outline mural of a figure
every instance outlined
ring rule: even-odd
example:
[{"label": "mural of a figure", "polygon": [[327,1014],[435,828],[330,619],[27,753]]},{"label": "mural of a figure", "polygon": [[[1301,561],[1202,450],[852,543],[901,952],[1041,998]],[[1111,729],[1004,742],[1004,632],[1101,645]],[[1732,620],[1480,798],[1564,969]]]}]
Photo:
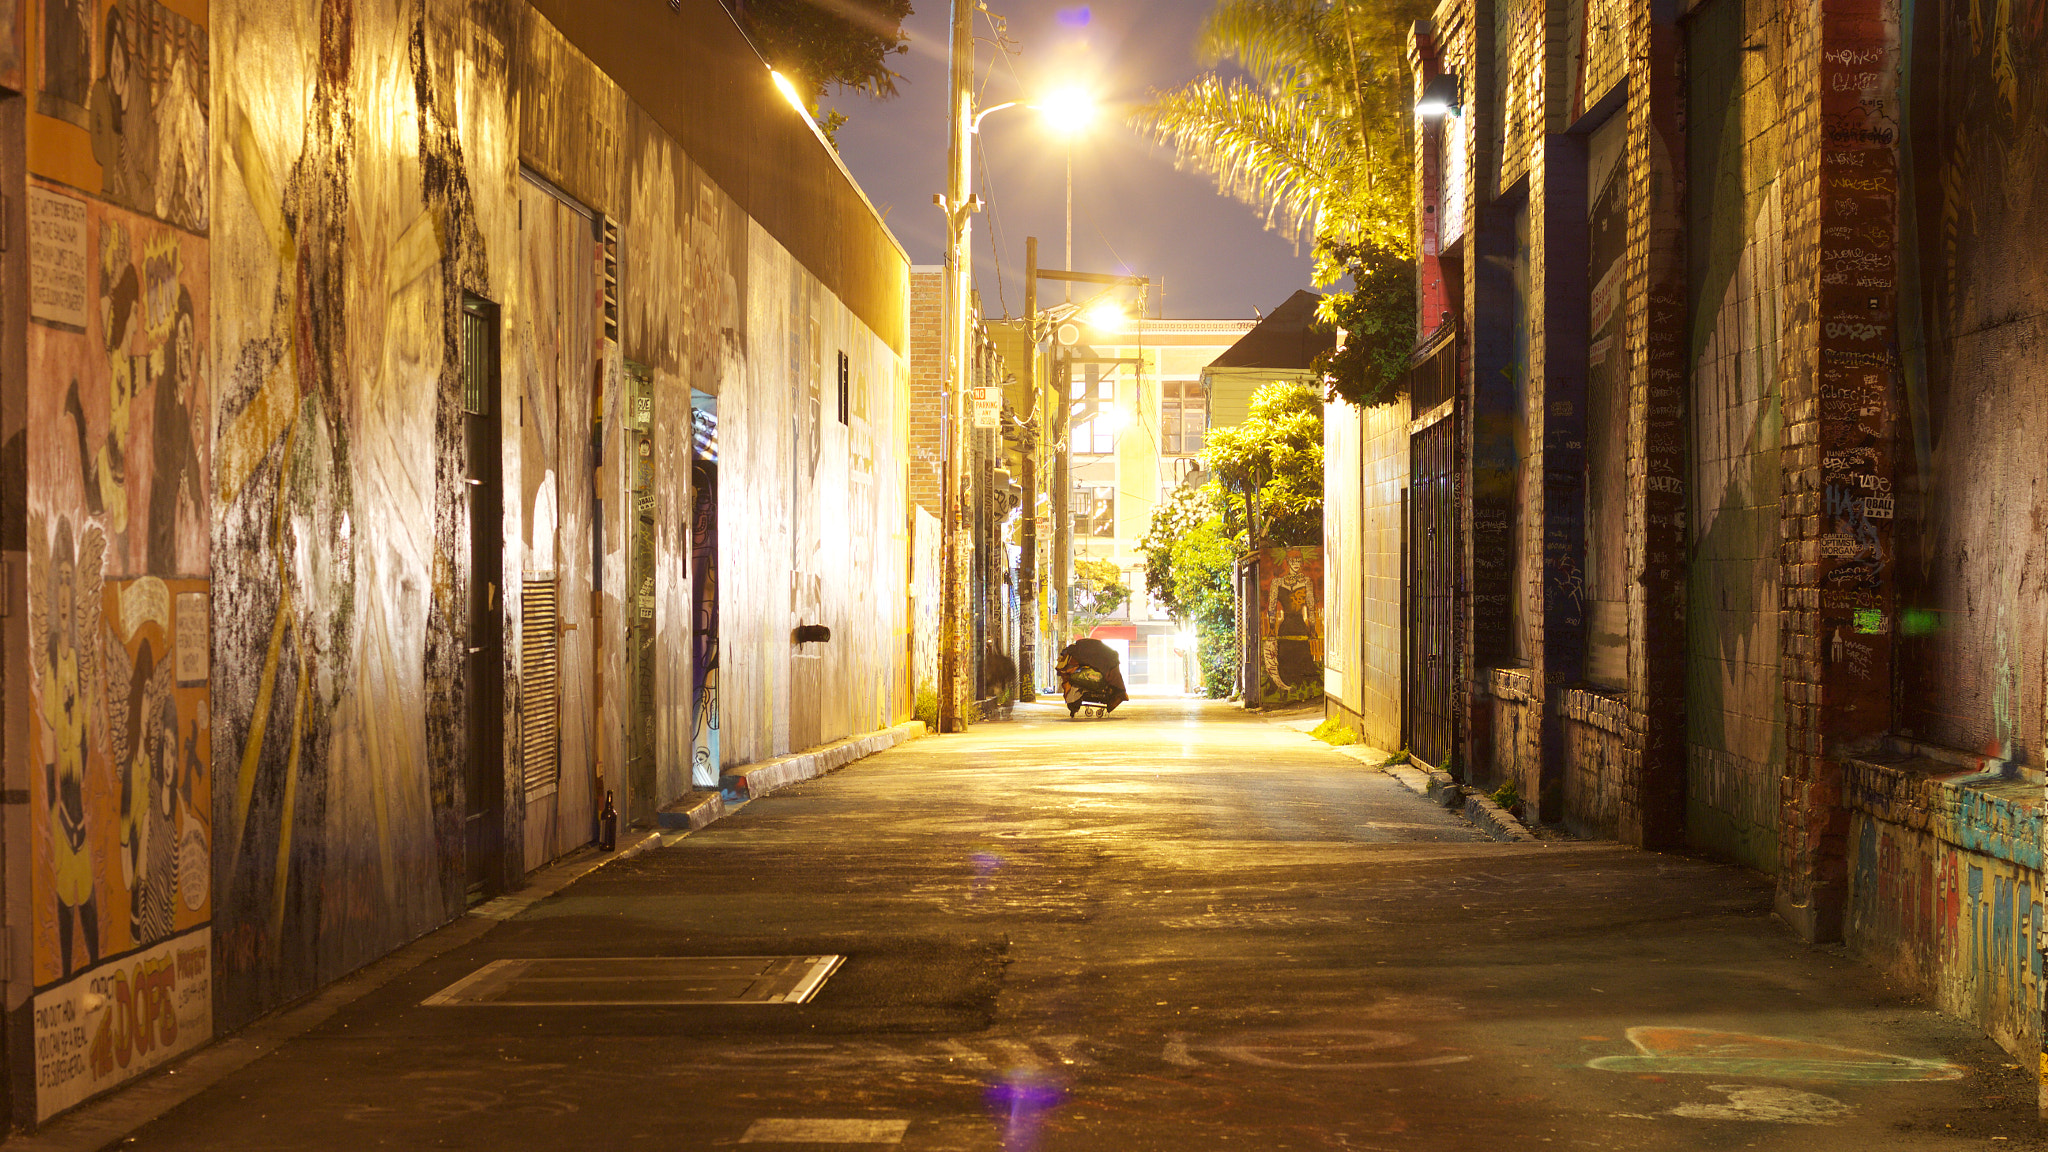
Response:
[{"label": "mural of a figure", "polygon": [[87,510],[95,517],[102,517],[109,532],[125,540],[129,520],[128,495],[128,452],[140,358],[130,353],[142,324],[142,282],[129,256],[129,241],[126,229],[107,221],[101,229],[101,294],[99,305],[109,376],[109,420],[106,435],[100,443],[92,444],[79,381],[74,377],[64,400],[64,413],[72,419],[78,441]]},{"label": "mural of a figure", "polygon": [[120,782],[120,854],[124,884],[130,893],[130,924],[135,946],[145,946],[172,934],[176,910],[178,851],[172,774],[177,771],[178,723],[172,692],[174,665],[168,658],[160,659],[149,638],[144,638],[128,670],[116,652],[109,652],[109,701],[125,701],[125,709],[111,718],[109,733]]},{"label": "mural of a figure", "polygon": [[1313,699],[1322,694],[1322,575],[1319,549],[1289,547],[1268,549],[1260,558],[1259,667],[1269,687],[1262,689],[1258,698],[1264,703]]},{"label": "mural of a figure", "polygon": [[[51,856],[61,975],[96,964],[100,952],[98,915],[85,798],[86,760],[100,724],[100,670],[97,656],[101,623],[101,599],[104,540],[97,529],[89,526],[75,549],[70,520],[60,517],[52,542],[39,530],[32,534],[32,546],[48,552],[35,560],[35,569],[48,574],[48,585],[31,585],[31,632],[41,689],[41,718],[48,732],[42,776],[51,829]],[[83,937],[84,962],[74,967],[74,936]]]},{"label": "mural of a figure", "polygon": [[155,209],[154,172],[157,160],[154,111],[149,80],[136,57],[127,12],[118,3],[107,10],[100,40],[100,71],[91,93],[91,129],[94,157],[102,168],[103,194],[120,204]]},{"label": "mural of a figure", "polygon": [[200,461],[193,434],[193,408],[202,395],[200,349],[193,303],[189,290],[181,287],[154,399],[153,452],[150,487],[146,571],[156,575],[170,575],[180,570],[177,553],[181,521],[201,525],[206,494],[201,482]]},{"label": "mural of a figure", "polygon": [[38,112],[84,127],[86,123],[85,107],[91,82],[90,0],[42,0],[42,62]]}]

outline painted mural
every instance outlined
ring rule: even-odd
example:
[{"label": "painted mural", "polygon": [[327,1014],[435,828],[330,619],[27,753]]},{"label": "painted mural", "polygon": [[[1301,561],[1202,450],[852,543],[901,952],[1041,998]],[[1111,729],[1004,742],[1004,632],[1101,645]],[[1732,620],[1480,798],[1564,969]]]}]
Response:
[{"label": "painted mural", "polygon": [[32,246],[29,423],[48,432],[29,441],[29,513],[31,680],[31,937],[36,994],[37,1114],[45,1117],[211,1038],[212,799],[211,616],[207,519],[210,466],[209,271],[206,240],[115,207],[37,184],[29,200],[38,225]]},{"label": "painted mural", "polygon": [[215,709],[222,785],[214,794],[218,1010],[233,1025],[351,970],[454,916],[464,904],[462,608],[467,603],[460,323],[461,293],[504,300],[488,269],[485,230],[512,221],[505,153],[480,158],[501,176],[471,184],[471,143],[507,144],[506,101],[453,98],[456,79],[503,91],[508,33],[483,6],[458,12],[419,0],[241,0],[212,5],[217,64],[214,227],[218,448],[211,494],[217,581]]},{"label": "painted mural", "polygon": [[[1785,188],[1780,168],[1785,116],[1778,70],[1769,57],[1781,36],[1776,10],[1731,0],[1709,0],[1695,8],[1690,22],[1689,108],[1690,328],[1693,486],[1687,731],[1688,835],[1692,842],[1755,867],[1772,870],[1778,862],[1778,796],[1786,743],[1780,645],[1780,523],[1783,329],[1788,321]],[[1766,45],[1765,52],[1742,52],[1744,42]]]},{"label": "painted mural", "polygon": [[[887,726],[908,708],[905,363],[600,76],[565,121],[533,114],[533,130],[562,139],[604,119],[551,183],[522,180],[514,57],[554,34],[530,9],[493,0],[183,0],[21,0],[38,35],[22,54],[41,132],[30,158],[30,397],[28,536],[32,594],[32,942],[39,1114],[48,1115],[334,979],[462,913],[468,890],[464,845],[469,512],[460,316],[465,295],[504,305],[504,570],[565,587],[564,661],[584,675],[562,769],[585,783],[623,761],[626,692],[619,646],[629,470],[603,468],[625,445],[620,363],[648,365],[651,477],[657,507],[684,513],[657,527],[652,601],[663,657],[656,803],[732,764]],[[507,652],[505,874],[520,874],[531,809],[519,787],[518,659]],[[718,410],[723,452],[695,452],[681,411]],[[553,815],[548,853],[588,840],[575,810]],[[791,627],[826,623],[836,640],[822,653],[792,652]],[[849,385],[846,416],[820,398],[841,363]],[[582,295],[583,318],[548,307]]]},{"label": "painted mural", "polygon": [[[107,201],[202,233],[208,229],[209,48],[206,29],[153,0],[29,0],[38,4],[41,54],[35,112],[83,130],[90,150],[43,169],[75,185],[98,191]],[[0,19],[13,19],[12,4],[0,11]]]},{"label": "painted mural", "polygon": [[1261,677],[1259,701],[1262,706],[1318,700],[1324,695],[1323,562],[1319,547],[1275,547],[1260,552],[1258,566],[1259,641],[1258,666]]}]

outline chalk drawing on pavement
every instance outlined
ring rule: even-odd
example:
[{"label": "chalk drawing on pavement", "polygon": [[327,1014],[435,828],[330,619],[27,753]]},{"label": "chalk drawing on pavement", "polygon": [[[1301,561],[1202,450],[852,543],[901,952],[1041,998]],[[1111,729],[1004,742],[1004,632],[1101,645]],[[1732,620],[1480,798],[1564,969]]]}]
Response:
[{"label": "chalk drawing on pavement", "polygon": [[1692,1028],[1632,1027],[1625,1033],[1639,1054],[1601,1057],[1589,1061],[1587,1067],[1611,1072],[1745,1076],[1785,1080],[1835,1082],[1902,1082],[1954,1080],[1964,1076],[1963,1068],[1937,1060],[1908,1057],[1803,1040]]},{"label": "chalk drawing on pavement", "polygon": [[1712,1104],[1683,1104],[1669,1110],[1668,1115],[1699,1119],[1747,1121],[1814,1125],[1836,1123],[1854,1110],[1850,1106],[1830,1097],[1789,1088],[1717,1084],[1709,1087],[1728,1096],[1727,1102]]},{"label": "chalk drawing on pavement", "polygon": [[1185,1032],[1168,1032],[1161,1059],[1178,1067],[1204,1067],[1196,1052],[1208,1052],[1232,1062],[1258,1067],[1328,1071],[1433,1066],[1470,1061],[1471,1055],[1448,1055],[1403,1059],[1359,1059],[1363,1055],[1411,1045],[1416,1037],[1397,1032],[1358,1029],[1278,1030],[1241,1033],[1212,1040],[1191,1040]]}]

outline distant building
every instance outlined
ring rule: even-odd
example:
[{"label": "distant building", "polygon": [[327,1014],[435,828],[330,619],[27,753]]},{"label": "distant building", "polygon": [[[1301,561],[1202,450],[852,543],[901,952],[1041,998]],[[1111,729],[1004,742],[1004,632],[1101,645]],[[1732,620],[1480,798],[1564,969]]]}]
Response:
[{"label": "distant building", "polygon": [[1178,626],[1145,592],[1145,559],[1139,549],[1160,499],[1201,472],[1199,457],[1210,429],[1243,420],[1242,405],[1226,407],[1227,419],[1217,418],[1204,385],[1203,370],[1259,325],[1255,320],[1142,320],[1118,334],[1083,327],[1081,342],[1071,347],[1071,481],[1068,505],[1075,559],[1107,559],[1115,564],[1134,594],[1129,607],[1093,632],[1125,655],[1125,677],[1132,689],[1179,690],[1187,686],[1187,664],[1177,650]]}]

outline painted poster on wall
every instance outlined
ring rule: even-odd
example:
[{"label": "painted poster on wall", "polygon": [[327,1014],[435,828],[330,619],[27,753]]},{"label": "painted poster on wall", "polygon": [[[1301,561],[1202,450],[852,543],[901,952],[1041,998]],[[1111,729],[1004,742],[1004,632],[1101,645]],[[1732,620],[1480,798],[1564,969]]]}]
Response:
[{"label": "painted poster on wall", "polygon": [[1319,700],[1323,694],[1323,561],[1320,547],[1277,547],[1263,550],[1258,563],[1259,644],[1258,665],[1262,680],[1259,701],[1262,706]]},{"label": "painted poster on wall", "polygon": [[29,424],[50,431],[31,442],[28,460],[31,646],[30,837],[31,935],[38,1116],[47,1116],[206,1041],[211,1035],[211,761],[208,479],[209,475],[206,241],[128,212],[37,188],[64,227],[54,241],[65,265],[81,260],[82,306],[38,312],[30,330]]},{"label": "painted poster on wall", "polygon": [[[35,171],[99,193],[113,203],[202,233],[208,229],[208,122],[210,71],[207,29],[153,0],[26,0],[38,5],[41,34],[34,111],[83,131],[46,133],[39,137],[31,163]],[[12,5],[0,0],[0,20]]]}]

